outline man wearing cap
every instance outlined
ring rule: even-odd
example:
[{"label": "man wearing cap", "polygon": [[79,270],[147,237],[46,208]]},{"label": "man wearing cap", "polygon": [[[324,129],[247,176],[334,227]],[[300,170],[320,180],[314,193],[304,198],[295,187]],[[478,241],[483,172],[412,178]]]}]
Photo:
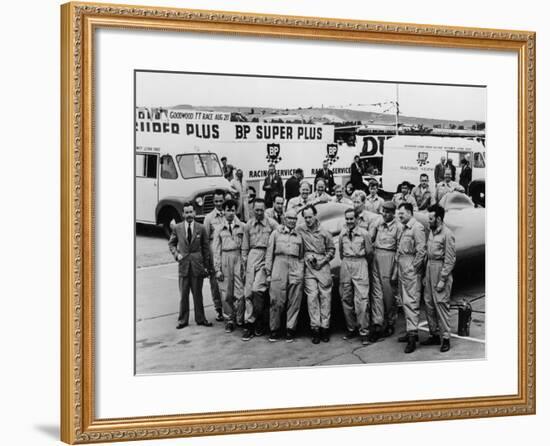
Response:
[{"label": "man wearing cap", "polygon": [[397,246],[396,259],[398,266],[398,271],[401,295],[406,322],[406,334],[398,338],[398,342],[407,342],[405,349],[405,353],[412,353],[416,348],[416,343],[418,340],[418,334],[421,278],[426,250],[426,240],[424,226],[413,217],[413,206],[409,203],[401,203],[398,207],[398,218],[403,226],[403,230]]},{"label": "man wearing cap", "polygon": [[370,212],[377,214],[382,214],[382,206],[384,201],[378,194],[378,182],[372,179],[369,183],[369,193],[366,198],[365,205],[365,209]]},{"label": "man wearing cap", "polygon": [[302,293],[304,273],[304,244],[301,235],[296,231],[297,215],[294,210],[287,210],[285,214],[284,225],[281,225],[271,233],[266,255],[265,266],[267,281],[270,285],[269,291],[270,297],[270,333],[269,342],[275,342],[280,338],[281,318],[286,309],[286,342],[293,342],[295,338],[295,331],[302,299]]},{"label": "man wearing cap", "polygon": [[373,327],[370,334],[370,340],[375,341],[381,336],[387,337],[393,335],[396,316],[396,304],[395,300],[396,288],[393,284],[397,281],[397,265],[395,261],[395,256],[397,245],[402,233],[402,226],[395,218],[396,205],[391,201],[386,201],[382,206],[382,213],[383,221],[376,228],[374,243],[374,255],[372,265],[371,312]]},{"label": "man wearing cap", "polygon": [[437,184],[436,188],[435,199],[435,204],[439,204],[443,197],[448,193],[456,191],[464,192],[464,189],[456,182],[452,180],[452,173],[451,169],[446,169],[444,175],[444,180]]},{"label": "man wearing cap", "polygon": [[228,334],[233,331],[236,323],[242,326],[244,317],[243,280],[243,264],[241,258],[241,249],[244,233],[244,225],[234,217],[238,206],[234,200],[228,200],[223,203],[224,222],[216,227],[213,238],[213,245],[214,265],[216,278],[219,282],[222,301],[223,314],[225,322],[225,330]]},{"label": "man wearing cap", "polygon": [[428,237],[427,248],[426,285],[424,289],[424,296],[427,317],[430,334],[429,338],[421,343],[421,345],[441,345],[440,352],[447,352],[450,348],[450,298],[453,280],[452,272],[456,259],[455,239],[453,233],[444,223],[445,210],[440,205],[432,205],[428,210],[428,218],[430,229]]},{"label": "man wearing cap", "polygon": [[329,342],[329,333],[331,310],[331,302],[332,280],[330,262],[334,257],[335,249],[332,235],[322,227],[316,217],[317,211],[314,205],[307,205],[303,212],[305,224],[298,225],[297,230],[303,240],[305,252],[305,264],[304,287],[307,303],[313,344],[318,344],[322,341]]},{"label": "man wearing cap", "polygon": [[206,231],[210,245],[210,264],[208,265],[210,272],[210,278],[209,276],[212,299],[214,304],[215,310],[217,314],[216,321],[220,322],[224,320],[222,312],[222,300],[218,282],[215,276],[215,270],[213,262],[213,254],[212,250],[214,233],[217,226],[223,224],[224,218],[222,207],[224,200],[224,190],[215,190],[213,199],[214,209],[204,217],[204,227]]},{"label": "man wearing cap", "polygon": [[369,271],[368,264],[372,254],[372,245],[371,238],[368,232],[357,224],[357,220],[354,210],[350,208],[345,213],[345,225],[339,236],[339,251],[341,262],[339,279],[340,283],[339,288],[347,330],[343,339],[348,340],[360,335],[362,345],[367,345],[369,341]]},{"label": "man wearing cap", "polygon": [[382,215],[371,212],[365,209],[366,201],[366,193],[361,190],[355,190],[352,195],[352,200],[355,214],[356,218],[356,224],[367,231],[371,237],[371,242],[374,238],[375,230],[376,226],[382,222]]},{"label": "man wearing cap", "polygon": [[243,332],[242,341],[249,341],[254,335],[259,336],[263,334],[267,321],[265,316],[266,310],[266,292],[269,286],[266,279],[265,260],[270,234],[279,226],[275,221],[265,216],[265,201],[258,197],[254,202],[253,211],[254,215],[244,226],[243,242],[241,248],[242,261],[244,266],[245,274],[244,296],[245,300],[245,328]]},{"label": "man wearing cap", "polygon": [[429,186],[429,177],[427,173],[422,173],[419,178],[420,182],[418,186],[413,189],[412,194],[417,204],[417,207],[419,211],[427,210],[430,205],[432,204],[433,196],[432,192]]},{"label": "man wearing cap", "polygon": [[397,209],[403,203],[409,203],[413,208],[413,212],[418,210],[417,202],[411,194],[412,185],[409,182],[405,181],[400,184],[399,188],[400,192],[395,194],[394,195],[392,200],[396,205]]}]

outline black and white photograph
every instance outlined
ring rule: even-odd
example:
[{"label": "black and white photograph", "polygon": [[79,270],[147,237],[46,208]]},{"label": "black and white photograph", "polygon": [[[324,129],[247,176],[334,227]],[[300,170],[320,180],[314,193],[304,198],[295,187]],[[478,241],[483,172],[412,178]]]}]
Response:
[{"label": "black and white photograph", "polygon": [[399,77],[387,80],[305,78],[231,74],[137,70],[134,74],[135,224],[135,374],[140,375],[233,370],[382,364],[421,361],[484,360],[486,356],[485,269],[487,138],[487,86],[413,83]]}]

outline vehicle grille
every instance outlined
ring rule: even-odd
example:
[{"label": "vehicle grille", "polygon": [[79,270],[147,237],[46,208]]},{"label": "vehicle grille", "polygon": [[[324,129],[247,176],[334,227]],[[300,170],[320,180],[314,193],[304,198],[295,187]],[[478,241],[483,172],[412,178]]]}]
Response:
[{"label": "vehicle grille", "polygon": [[213,198],[213,194],[207,194],[202,196],[204,203],[202,209],[202,214],[205,215],[212,211],[214,208]]}]

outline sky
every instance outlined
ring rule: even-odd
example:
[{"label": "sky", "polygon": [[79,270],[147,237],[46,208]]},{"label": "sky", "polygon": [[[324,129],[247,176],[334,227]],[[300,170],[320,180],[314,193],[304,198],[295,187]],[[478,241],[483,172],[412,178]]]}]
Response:
[{"label": "sky", "polygon": [[326,107],[347,108],[356,110],[394,113],[392,105],[373,106],[372,104],[394,101],[399,95],[400,115],[451,120],[467,120],[486,121],[486,88],[482,87],[370,82],[366,81],[352,81],[236,76],[202,74],[138,72],[136,76],[136,106],[160,106],[167,107],[184,104],[196,106],[238,106],[288,108]]}]

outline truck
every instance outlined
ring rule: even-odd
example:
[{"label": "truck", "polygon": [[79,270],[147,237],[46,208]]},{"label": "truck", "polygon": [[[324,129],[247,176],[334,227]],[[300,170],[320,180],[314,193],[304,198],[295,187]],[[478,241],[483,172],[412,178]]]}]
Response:
[{"label": "truck", "polygon": [[201,221],[213,208],[213,192],[220,189],[226,193],[231,191],[230,183],[224,178],[218,155],[207,147],[196,146],[183,139],[180,132],[181,124],[176,121],[170,122],[147,113],[140,109],[136,109],[135,156],[135,222],[144,224],[161,225],[166,235],[170,234],[172,221],[178,222],[182,220],[183,203],[192,202],[195,208],[197,220]]},{"label": "truck", "polygon": [[476,205],[484,206],[485,200],[485,185],[486,151],[484,138],[472,137],[416,135],[363,134],[358,133],[354,142],[351,146],[366,166],[366,171],[363,178],[366,185],[372,178],[380,183],[381,194],[387,198],[391,197],[401,182],[406,181],[412,184],[418,184],[420,173],[427,173],[432,189],[435,185],[434,170],[441,158],[451,159],[456,168],[456,177],[458,181],[461,169],[461,161],[465,159],[469,160],[472,171],[472,180],[469,187],[469,194]]}]

